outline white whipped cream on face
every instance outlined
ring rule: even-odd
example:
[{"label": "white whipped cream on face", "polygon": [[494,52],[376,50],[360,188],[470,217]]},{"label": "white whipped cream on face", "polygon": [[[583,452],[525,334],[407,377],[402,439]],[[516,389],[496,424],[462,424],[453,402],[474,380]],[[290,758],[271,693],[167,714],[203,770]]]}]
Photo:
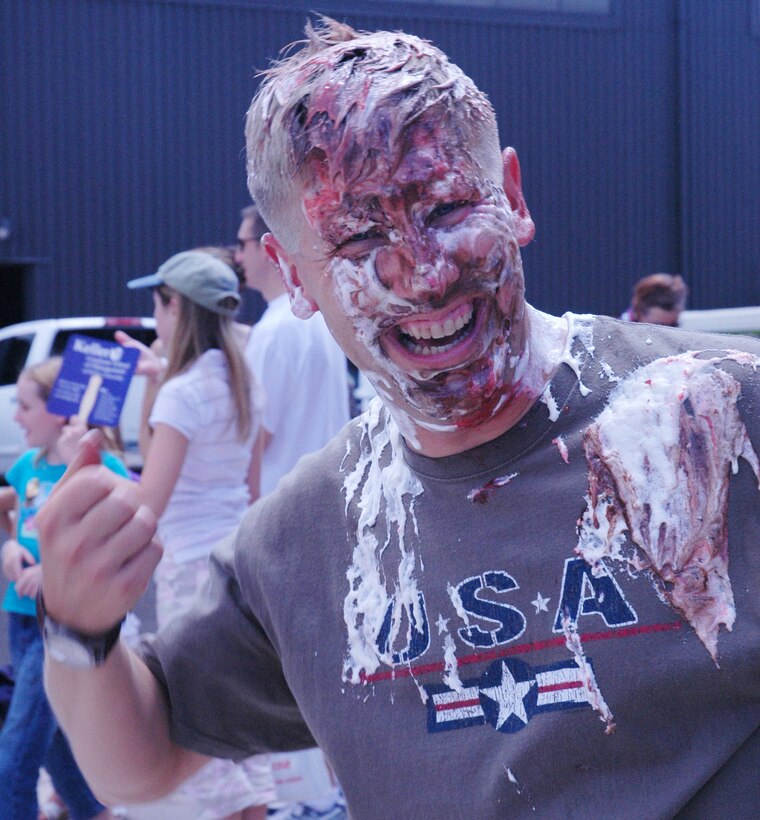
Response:
[{"label": "white whipped cream on face", "polygon": [[[398,295],[382,281],[377,271],[378,255],[389,252],[387,248],[374,248],[361,260],[336,257],[331,260],[329,273],[338,300],[353,326],[357,339],[369,354],[375,365],[363,364],[362,369],[380,396],[394,404],[394,417],[404,431],[417,424],[428,430],[447,432],[455,428],[456,418],[472,412],[470,405],[447,402],[449,418],[442,418],[441,396],[429,392],[426,383],[431,383],[442,374],[459,368],[434,369],[420,364],[418,368],[404,369],[393,362],[382,349],[380,338],[389,327],[399,325],[408,330],[408,342],[426,350],[438,337],[456,332],[472,319],[475,300],[492,299],[491,310],[497,310],[499,292],[512,279],[521,278],[519,255],[510,260],[504,250],[504,243],[495,243],[483,265],[484,275],[472,278],[463,277],[462,286],[472,289],[473,302],[457,304],[450,316],[442,315],[440,324],[426,319],[434,289],[422,283],[453,280],[448,284],[457,292],[453,282],[461,277],[451,256],[457,250],[476,245],[486,223],[489,227],[486,235],[494,232],[494,213],[510,212],[503,190],[491,186],[494,203],[480,219],[471,216],[471,224],[455,229],[428,230],[443,252],[440,257],[417,264],[408,280],[421,283],[419,296],[410,299]],[[498,333],[489,328],[494,337],[490,343],[491,372],[498,378],[507,373],[511,349],[508,330]],[[443,195],[455,187],[456,174],[450,172],[432,186]],[[404,244],[404,239],[398,231],[390,230],[387,237],[391,247]],[[398,406],[392,395],[395,388],[414,415]],[[354,226],[347,215],[348,224],[359,234],[363,226],[360,221]],[[431,351],[439,354],[449,348],[439,344]],[[490,411],[494,416],[503,406],[503,400]],[[497,274],[487,272],[500,266]],[[497,316],[490,319],[491,324],[501,318]]]},{"label": "white whipped cream on face", "polygon": [[[628,562],[635,570],[650,569],[659,593],[687,619],[715,660],[720,626],[732,629],[736,614],[728,566],[727,502],[730,471],[736,472],[740,456],[750,464],[760,482],[760,465],[736,406],[741,384],[716,364],[727,359],[755,368],[760,367],[760,357],[729,350],[714,358],[699,358],[700,352],[690,351],[677,356],[658,359],[632,373],[615,388],[605,409],[584,434],[584,446],[589,464],[589,494],[579,530],[578,552],[594,567],[607,558]],[[625,555],[626,534],[638,548],[638,554]]]},{"label": "white whipped cream on face", "polygon": [[[424,616],[420,606],[420,595],[415,574],[417,560],[413,549],[406,547],[407,528],[418,534],[413,502],[422,492],[421,484],[405,463],[399,429],[381,403],[375,399],[357,423],[362,426],[360,448],[355,467],[345,475],[344,484],[346,511],[353,502],[359,507],[352,562],[347,571],[349,590],[344,601],[344,618],[349,640],[343,668],[343,679],[356,684],[383,664],[392,665],[392,656],[404,620],[410,631],[412,623],[423,624]],[[385,578],[380,560],[384,551],[394,543],[401,553],[396,579]],[[378,640],[391,604],[393,606],[390,631],[385,641],[386,651],[381,653]],[[380,543],[375,532],[375,525],[382,514],[385,520],[384,540]]]},{"label": "white whipped cream on face", "polygon": [[281,274],[287,286],[288,294],[292,313],[298,318],[305,320],[314,315],[315,310],[311,302],[307,299],[303,288],[300,284],[296,284],[295,272],[295,268],[293,264],[288,263],[283,259],[279,259],[279,266]]}]

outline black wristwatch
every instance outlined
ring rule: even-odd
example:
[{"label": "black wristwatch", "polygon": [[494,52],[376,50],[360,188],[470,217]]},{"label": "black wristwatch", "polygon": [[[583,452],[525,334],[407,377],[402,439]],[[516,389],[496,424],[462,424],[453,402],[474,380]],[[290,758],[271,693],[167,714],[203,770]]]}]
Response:
[{"label": "black wristwatch", "polygon": [[119,638],[122,621],[104,633],[95,635],[85,634],[70,628],[58,622],[47,613],[41,588],[37,596],[37,617],[45,647],[51,658],[57,662],[70,667],[82,669],[95,668],[102,665]]}]

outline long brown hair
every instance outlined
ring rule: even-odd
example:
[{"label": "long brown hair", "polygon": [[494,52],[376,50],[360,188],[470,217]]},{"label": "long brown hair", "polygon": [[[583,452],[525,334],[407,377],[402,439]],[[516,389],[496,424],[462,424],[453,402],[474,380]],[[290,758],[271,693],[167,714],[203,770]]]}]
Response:
[{"label": "long brown hair", "polygon": [[250,398],[251,380],[250,372],[234,335],[232,318],[212,312],[195,303],[172,288],[163,285],[156,289],[165,306],[173,296],[178,301],[179,311],[168,353],[168,363],[164,376],[164,382],[187,370],[202,354],[211,349],[218,349],[222,352],[227,366],[229,385],[236,413],[237,429],[240,440],[245,440],[251,431],[252,417]]}]

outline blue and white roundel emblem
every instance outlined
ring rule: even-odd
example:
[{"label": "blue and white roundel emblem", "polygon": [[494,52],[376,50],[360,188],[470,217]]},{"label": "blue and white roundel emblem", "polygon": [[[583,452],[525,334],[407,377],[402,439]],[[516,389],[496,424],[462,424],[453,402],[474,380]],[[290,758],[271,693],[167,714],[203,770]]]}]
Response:
[{"label": "blue and white roundel emblem", "polygon": [[525,727],[536,708],[537,698],[537,688],[535,674],[529,665],[517,659],[511,658],[499,660],[491,664],[481,678],[479,696],[485,718],[498,732],[513,733]]}]

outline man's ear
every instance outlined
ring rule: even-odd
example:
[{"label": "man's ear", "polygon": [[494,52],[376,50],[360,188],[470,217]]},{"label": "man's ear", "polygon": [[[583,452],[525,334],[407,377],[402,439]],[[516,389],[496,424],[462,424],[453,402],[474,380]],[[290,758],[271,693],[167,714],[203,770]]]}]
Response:
[{"label": "man's ear", "polygon": [[504,178],[504,189],[514,215],[516,232],[519,246],[525,246],[533,239],[535,232],[535,226],[528,210],[522,190],[520,164],[515,148],[508,147],[503,150],[502,155]]},{"label": "man's ear", "polygon": [[276,264],[289,296],[293,314],[302,319],[308,319],[319,309],[316,303],[305,290],[300,280],[296,266],[291,256],[271,233],[265,233],[261,239],[261,244],[269,258]]}]

